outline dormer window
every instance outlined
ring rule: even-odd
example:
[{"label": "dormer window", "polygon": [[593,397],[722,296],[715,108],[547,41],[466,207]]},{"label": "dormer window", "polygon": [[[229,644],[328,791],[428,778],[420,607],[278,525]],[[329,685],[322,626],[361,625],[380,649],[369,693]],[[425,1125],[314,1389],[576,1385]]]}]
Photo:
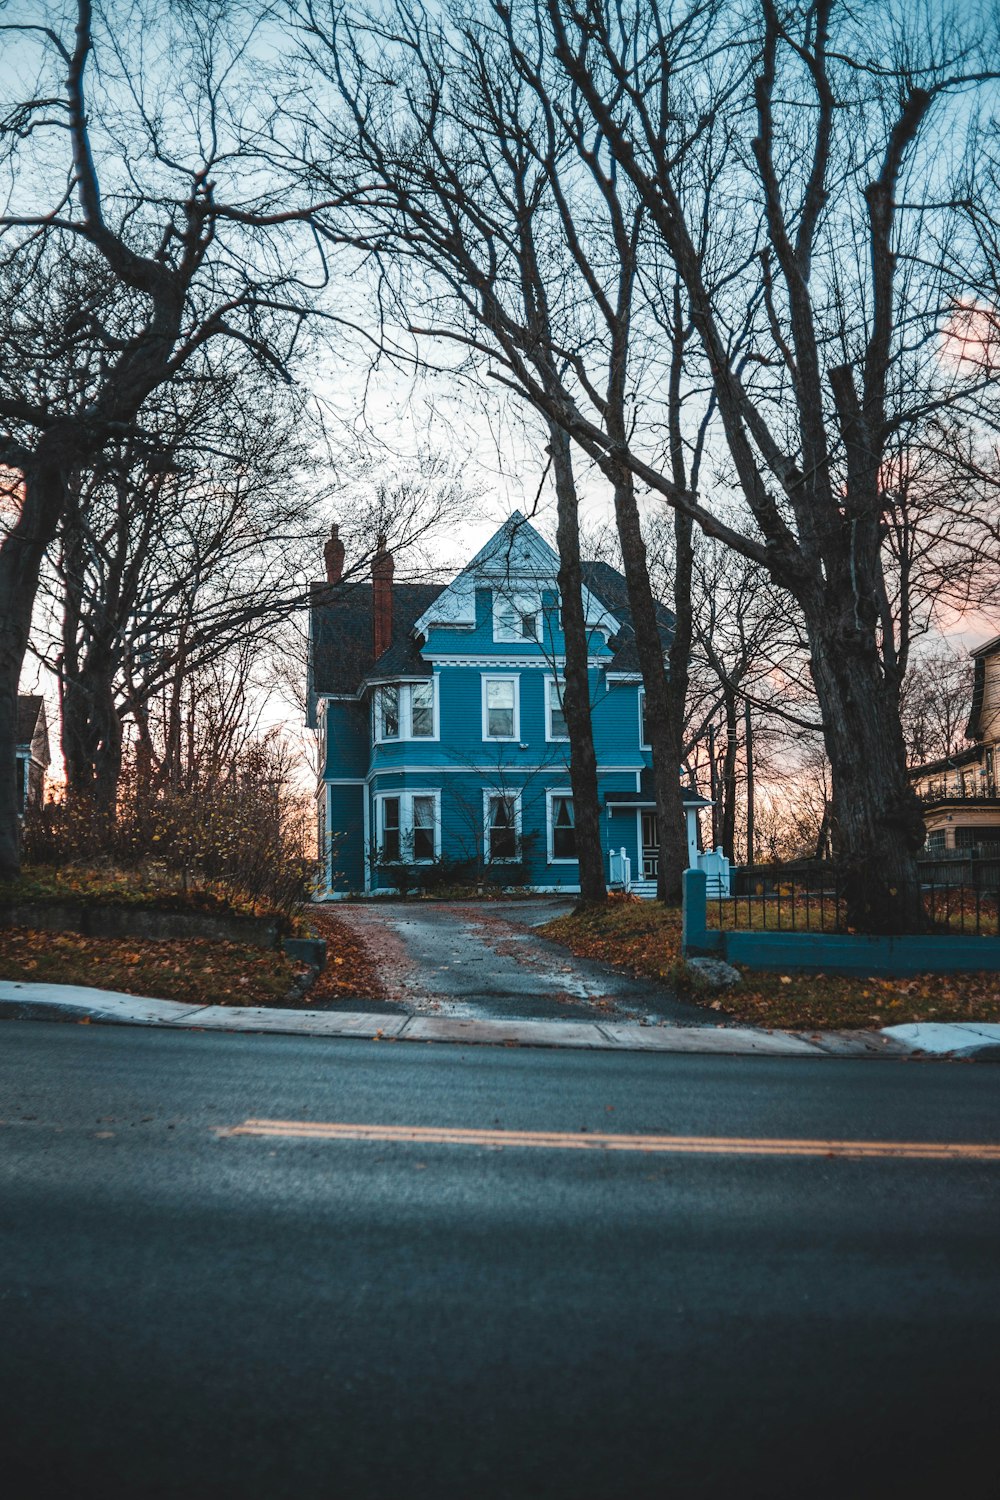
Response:
[{"label": "dormer window", "polygon": [[436,678],[418,682],[382,685],[376,689],[374,696],[374,736],[376,743],[418,739],[434,739],[438,738]]},{"label": "dormer window", "polygon": [[493,598],[493,638],[495,643],[522,643],[526,641],[537,642],[540,637],[542,614],[539,598],[528,595],[495,591]]}]

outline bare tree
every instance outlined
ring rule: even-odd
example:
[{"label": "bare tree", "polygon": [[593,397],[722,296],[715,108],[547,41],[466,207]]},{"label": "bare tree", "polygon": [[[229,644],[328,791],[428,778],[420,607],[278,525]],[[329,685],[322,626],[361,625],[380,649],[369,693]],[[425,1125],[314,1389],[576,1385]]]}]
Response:
[{"label": "bare tree", "polygon": [[[955,312],[992,281],[996,175],[968,170],[997,90],[995,16],[926,10],[920,26],[907,26],[881,4],[782,7],[773,0],[690,0],[677,6],[620,6],[607,0],[497,0],[491,19],[456,6],[443,21],[398,15],[366,33],[362,57],[333,6],[338,78],[357,133],[375,146],[364,165],[382,167],[363,206],[378,222],[382,245],[440,260],[445,284],[468,311],[466,342],[495,359],[498,378],[514,384],[571,434],[607,475],[618,498],[645,484],[715,537],[764,568],[801,611],[832,774],[836,837],[848,871],[850,920],[865,931],[914,931],[924,921],[915,862],[923,825],[907,779],[899,703],[907,640],[894,606],[889,467],[894,454],[924,440],[934,417],[967,432],[997,429],[996,383],[965,357],[949,357]],[[679,280],[696,337],[685,361],[687,379],[706,381],[716,406],[715,430],[754,524],[735,528],[664,460],[629,382],[639,268],[659,254]],[[488,211],[498,195],[523,217],[553,225],[552,278],[589,266],[587,226],[598,216],[616,250],[588,284],[589,309],[571,281],[553,347],[498,294],[521,246]],[[504,101],[487,155],[477,133],[459,128],[472,96]],[[483,257],[466,256],[465,203],[487,204],[476,230]],[[612,356],[597,387],[588,358],[595,342]],[[938,513],[936,540],[947,551],[948,513]],[[946,131],[953,146],[950,159],[933,150]],[[436,182],[438,213],[424,212]],[[664,343],[646,361],[667,364]],[[559,383],[538,376],[543,359]]]},{"label": "bare tree", "polygon": [[[696,485],[711,395],[697,423],[687,422],[683,350],[694,334],[684,289],[674,275],[669,298],[649,269],[647,218],[638,196],[609,182],[602,158],[588,147],[586,120],[553,95],[538,44],[507,27],[508,12],[479,13],[396,4],[376,13],[352,14],[343,7],[304,0],[294,9],[318,107],[307,120],[307,167],[314,185],[354,202],[350,216],[323,218],[325,232],[369,251],[378,269],[379,306],[386,312],[380,340],[400,358],[425,359],[434,340],[459,353],[458,373],[480,380],[484,371],[539,413],[553,456],[568,464],[568,448],[552,436],[558,431],[582,441],[573,413],[583,403],[604,437],[604,450],[584,440],[585,455],[599,460],[611,489],[650,724],[661,842],[660,895],[677,897],[686,856],[680,770],[680,729],[690,637],[690,611],[679,570],[677,620],[668,678],[643,541],[636,476],[629,464],[610,460],[610,451],[627,453],[640,388],[668,390],[665,446],[676,483]],[[593,801],[592,752],[571,682],[581,671],[583,644],[568,611],[567,683],[573,769]],[[569,587],[580,556],[569,517],[577,499],[557,474],[564,583]],[[677,556],[690,553],[691,517],[686,511],[677,521]],[[399,343],[400,328],[419,340],[412,350]],[[328,83],[333,103],[317,91],[317,78]]]},{"label": "bare tree", "polygon": [[902,689],[901,710],[910,764],[915,765],[952,756],[966,747],[965,728],[969,718],[972,699],[974,673],[972,658],[942,639],[928,644],[913,657]]},{"label": "bare tree", "polygon": [[[0,545],[0,873],[9,876],[19,867],[13,748],[17,689],[42,562],[64,516],[75,481],[109,445],[128,436],[150,395],[175,379],[211,341],[232,340],[254,353],[262,369],[286,379],[311,293],[304,281],[312,239],[289,246],[286,235],[300,213],[283,200],[272,168],[263,173],[250,141],[269,126],[275,110],[259,85],[254,55],[257,18],[209,0],[173,7],[66,0],[41,21],[33,8],[5,10],[6,74],[20,92],[3,101],[0,153],[11,188],[0,216],[1,333],[5,356],[0,369],[0,461],[20,474],[19,508]],[[324,262],[311,257],[322,280]]]}]

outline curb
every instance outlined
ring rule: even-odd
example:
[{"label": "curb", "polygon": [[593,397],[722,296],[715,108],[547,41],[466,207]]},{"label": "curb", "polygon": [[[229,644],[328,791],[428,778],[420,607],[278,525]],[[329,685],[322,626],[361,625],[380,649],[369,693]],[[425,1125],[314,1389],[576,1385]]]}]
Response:
[{"label": "curb", "polygon": [[817,1032],[801,1033],[726,1026],[652,1026],[630,1023],[529,1020],[477,1020],[360,1012],[326,1012],[269,1008],[200,1006],[81,987],[0,981],[0,1019],[35,1019],[386,1041],[565,1048],[595,1050],[799,1057],[888,1058],[1000,1061],[1000,1023],[929,1023],[896,1026],[879,1031]]}]

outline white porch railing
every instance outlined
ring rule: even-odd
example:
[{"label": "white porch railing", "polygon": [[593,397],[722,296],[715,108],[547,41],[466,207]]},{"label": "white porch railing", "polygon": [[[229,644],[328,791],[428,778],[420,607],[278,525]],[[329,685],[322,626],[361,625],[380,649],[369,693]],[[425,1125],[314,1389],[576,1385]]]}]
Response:
[{"label": "white porch railing", "polygon": [[731,863],[719,847],[714,851],[701,851],[698,856],[698,868],[705,872],[707,879],[707,897],[712,898],[729,897],[731,888]]},{"label": "white porch railing", "polygon": [[610,884],[614,887],[619,887],[627,893],[632,888],[631,860],[623,846],[619,851],[611,850],[609,855],[610,865]]}]

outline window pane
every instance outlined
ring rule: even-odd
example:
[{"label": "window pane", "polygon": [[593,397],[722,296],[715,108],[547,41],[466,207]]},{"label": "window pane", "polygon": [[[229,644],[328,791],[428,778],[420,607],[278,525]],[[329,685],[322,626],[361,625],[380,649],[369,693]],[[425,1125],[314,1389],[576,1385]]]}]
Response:
[{"label": "window pane", "polygon": [[509,679],[487,680],[486,689],[487,715],[487,737],[514,738],[514,726],[515,682]]},{"label": "window pane", "polygon": [[398,690],[397,686],[387,686],[379,689],[380,731],[380,738],[397,738],[399,734],[399,713]]},{"label": "window pane", "polygon": [[516,821],[513,797],[496,796],[489,799],[489,857],[491,861],[517,858],[516,835]]},{"label": "window pane", "polygon": [[643,690],[640,695],[641,729],[641,745],[648,745],[650,742],[647,722],[646,707],[646,696]]},{"label": "window pane", "polygon": [[524,613],[520,616],[520,632],[522,638],[535,640],[537,637],[537,615],[532,612]]},{"label": "window pane", "polygon": [[512,601],[508,599],[500,599],[496,600],[494,612],[494,640],[498,642],[513,642],[519,640],[519,627],[518,614]]},{"label": "window pane", "polygon": [[552,738],[568,738],[568,731],[564,711],[561,700],[561,684],[550,680],[548,684],[550,720],[550,734]]},{"label": "window pane", "polygon": [[414,860],[433,860],[435,856],[435,838],[434,834],[435,814],[435,799],[428,796],[415,796],[412,800],[412,847]]},{"label": "window pane", "polygon": [[572,799],[567,797],[558,797],[553,799],[552,807],[553,823],[553,857],[557,859],[574,859],[576,855],[575,825]]},{"label": "window pane", "polygon": [[382,802],[382,836],[381,859],[386,862],[398,862],[400,858],[400,842],[399,815],[400,803],[398,798],[385,798]]},{"label": "window pane", "polygon": [[433,736],[434,728],[433,715],[434,681],[424,683],[414,684],[411,688],[411,732],[414,737],[426,737]]}]

